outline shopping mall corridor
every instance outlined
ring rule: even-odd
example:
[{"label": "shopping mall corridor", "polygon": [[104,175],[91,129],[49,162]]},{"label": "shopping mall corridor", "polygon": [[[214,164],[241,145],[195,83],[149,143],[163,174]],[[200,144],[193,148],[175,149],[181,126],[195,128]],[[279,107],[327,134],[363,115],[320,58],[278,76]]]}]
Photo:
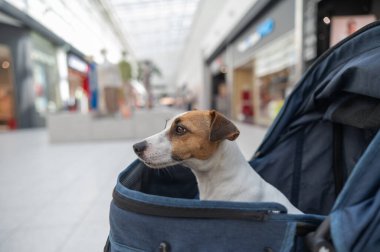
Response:
[{"label": "shopping mall corridor", "polygon": [[[109,204],[118,173],[136,158],[131,147],[137,140],[69,143],[53,144],[49,143],[48,134],[45,129],[23,130],[0,134],[0,251],[34,252],[73,251],[102,251],[109,229],[108,218]],[[245,156],[249,159],[262,139],[266,129],[238,123],[242,135],[237,140]]]}]

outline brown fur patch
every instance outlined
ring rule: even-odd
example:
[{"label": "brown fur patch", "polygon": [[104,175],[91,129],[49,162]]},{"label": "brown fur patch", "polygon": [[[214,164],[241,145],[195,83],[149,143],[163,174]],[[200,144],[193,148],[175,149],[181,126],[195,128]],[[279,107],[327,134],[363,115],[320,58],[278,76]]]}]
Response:
[{"label": "brown fur patch", "polygon": [[[217,149],[219,142],[212,142],[209,140],[211,120],[210,113],[209,111],[200,111],[198,110],[189,112],[175,119],[169,131],[169,138],[171,142],[172,148],[172,155],[173,159],[179,160],[183,160],[193,158],[204,160],[208,159]],[[180,126],[186,129],[186,133],[179,135],[176,132],[176,126]]]}]

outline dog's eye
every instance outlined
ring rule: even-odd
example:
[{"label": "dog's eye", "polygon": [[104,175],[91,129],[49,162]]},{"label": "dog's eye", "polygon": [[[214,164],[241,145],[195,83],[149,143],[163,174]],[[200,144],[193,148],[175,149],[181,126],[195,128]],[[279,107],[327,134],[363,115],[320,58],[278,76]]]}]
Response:
[{"label": "dog's eye", "polygon": [[181,135],[185,134],[187,130],[183,127],[181,126],[176,126],[175,130],[176,134]]}]

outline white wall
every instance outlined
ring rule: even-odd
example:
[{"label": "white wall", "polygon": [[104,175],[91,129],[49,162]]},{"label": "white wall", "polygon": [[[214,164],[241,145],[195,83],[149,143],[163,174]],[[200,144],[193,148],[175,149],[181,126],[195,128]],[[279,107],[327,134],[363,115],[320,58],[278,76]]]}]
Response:
[{"label": "white wall", "polygon": [[179,65],[176,80],[176,85],[181,86],[186,83],[191,90],[197,95],[198,103],[197,108],[205,108],[205,104],[203,104],[204,97],[203,86],[204,81],[203,66],[203,58],[201,46],[201,43],[205,36],[209,31],[211,26],[214,22],[226,1],[214,0],[209,0],[207,1],[200,1],[197,13],[195,14],[191,32],[188,38],[188,41],[183,52],[180,60],[181,64]]}]

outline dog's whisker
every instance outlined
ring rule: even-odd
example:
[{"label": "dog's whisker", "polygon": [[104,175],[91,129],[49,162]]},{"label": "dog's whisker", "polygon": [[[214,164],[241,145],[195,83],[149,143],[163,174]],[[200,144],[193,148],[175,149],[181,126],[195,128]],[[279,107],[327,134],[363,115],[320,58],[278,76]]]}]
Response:
[{"label": "dog's whisker", "polygon": [[168,166],[170,167],[166,167],[162,170],[166,171],[166,172],[171,179],[175,178],[174,177],[173,172],[172,174],[171,168],[174,166]]},{"label": "dog's whisker", "polygon": [[165,122],[164,130],[167,126],[167,124],[170,119],[166,119]]},{"label": "dog's whisker", "polygon": [[162,169],[156,169],[157,170],[157,174],[160,178],[162,175]]}]

